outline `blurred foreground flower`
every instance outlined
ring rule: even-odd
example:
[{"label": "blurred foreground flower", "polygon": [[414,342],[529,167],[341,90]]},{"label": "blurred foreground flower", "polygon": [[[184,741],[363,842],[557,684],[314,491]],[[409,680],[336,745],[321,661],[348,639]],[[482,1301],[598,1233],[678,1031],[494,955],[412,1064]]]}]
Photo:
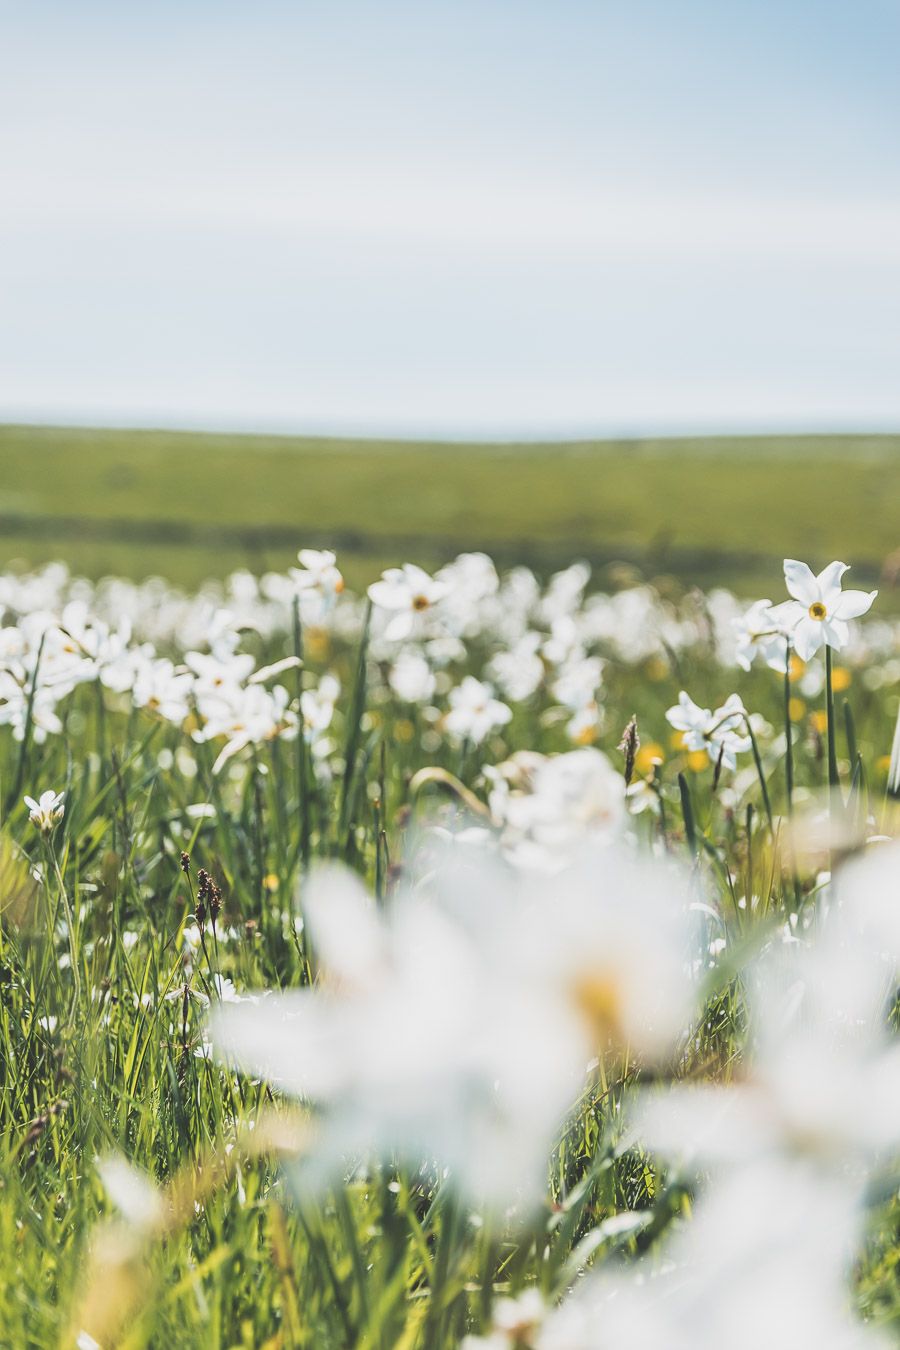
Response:
[{"label": "blurred foreground flower", "polygon": [[326,1176],[346,1169],[348,1158],[402,1155],[410,1164],[447,1166],[458,1185],[493,1208],[534,1206],[544,1192],[546,1164],[556,1132],[585,1082],[591,1058],[623,1050],[650,1057],[667,1054],[692,1012],[690,920],[681,875],[609,850],[587,857],[562,874],[524,886],[488,856],[451,844],[427,887],[408,888],[381,915],[355,876],[330,869],[311,879],[305,898],[306,920],[322,970],[317,989],[272,995],[255,1006],[217,1007],[211,1018],[211,1039],[221,1055],[247,1071],[263,1075],[288,1092],[317,1103],[325,1118],[318,1145],[318,1163]]}]

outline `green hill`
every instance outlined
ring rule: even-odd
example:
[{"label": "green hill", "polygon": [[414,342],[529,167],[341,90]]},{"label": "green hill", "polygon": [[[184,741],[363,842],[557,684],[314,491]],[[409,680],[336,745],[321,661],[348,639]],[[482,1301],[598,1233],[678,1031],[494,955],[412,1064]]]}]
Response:
[{"label": "green hill", "polygon": [[0,530],[4,559],[36,564],[60,556],[91,576],[114,571],[137,577],[159,572],[188,584],[243,564],[254,569],[288,565],[299,545],[337,547],[350,579],[359,583],[387,564],[409,558],[431,566],[463,549],[485,549],[504,563],[526,562],[543,571],[582,556],[599,566],[622,560],[651,573],[670,571],[693,584],[729,584],[748,593],[777,591],[780,559],[790,554],[820,565],[836,556],[852,563],[857,583],[874,583],[900,545],[900,436],[803,436],[496,444],[387,441],[0,426]]}]

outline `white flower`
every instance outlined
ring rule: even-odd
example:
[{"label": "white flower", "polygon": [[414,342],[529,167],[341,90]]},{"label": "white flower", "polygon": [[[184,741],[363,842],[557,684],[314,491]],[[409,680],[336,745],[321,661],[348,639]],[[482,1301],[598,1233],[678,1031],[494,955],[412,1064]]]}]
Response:
[{"label": "white flower", "polygon": [[408,637],[414,630],[417,621],[450,592],[447,583],[439,581],[414,564],[405,563],[401,568],[392,568],[385,571],[379,581],[372,584],[367,590],[373,605],[395,613],[383,635],[390,640],[398,640]]},{"label": "white flower", "polygon": [[660,802],[659,795],[649,779],[642,777],[637,777],[628,786],[625,793],[626,804],[629,811],[632,815],[639,815],[648,810],[657,815],[660,814]]},{"label": "white flower", "polygon": [[[298,553],[301,569],[291,568],[289,574],[302,601],[306,602],[303,606],[303,615],[307,622],[319,621],[333,607],[338,595],[344,591],[344,579],[336,564],[336,555],[330,550],[301,549]],[[310,606],[309,601],[317,602]]]},{"label": "white flower", "polygon": [[898,709],[898,715],[893,738],[888,775],[888,790],[895,795],[900,795],[900,709]]},{"label": "white flower", "polygon": [[847,621],[861,616],[869,610],[879,592],[841,591],[841,580],[849,566],[841,562],[832,562],[816,577],[805,563],[787,558],[784,562],[785,583],[793,601],[779,607],[790,630],[792,643],[799,657],[807,662],[824,644],[841,651],[849,639]]},{"label": "white flower", "polygon": [[164,1209],[160,1192],[147,1175],[136,1168],[121,1155],[112,1155],[97,1161],[97,1170],[109,1197],[129,1224],[140,1230],[151,1232],[162,1218]]},{"label": "white flower", "polygon": [[29,820],[43,832],[47,835],[64,816],[64,792],[57,793],[52,790],[47,790],[41,794],[38,800],[26,795],[24,800],[30,811]]},{"label": "white flower", "polygon": [[596,696],[605,663],[600,657],[579,657],[568,662],[560,671],[552,686],[553,695],[573,714],[566,730],[570,738],[577,743],[585,743],[593,740],[600,728],[601,718]]},{"label": "white flower", "polygon": [[210,740],[220,736],[226,736],[226,743],[217,757],[212,770],[214,775],[235,755],[249,745],[257,745],[285,734],[293,735],[296,730],[296,716],[289,706],[289,694],[283,686],[277,685],[269,690],[258,684],[253,685],[226,687],[198,701],[200,711],[206,720],[202,731],[193,733],[198,741]]},{"label": "white flower", "polygon": [[721,761],[723,767],[733,770],[736,766],[736,756],[751,748],[750,736],[740,734],[739,730],[746,726],[746,711],[738,694],[731,695],[722,706],[712,712],[695,704],[685,691],[680,691],[678,704],[667,710],[666,717],[671,726],[683,733],[683,742],[686,749],[693,752],[705,751],[714,765]]},{"label": "white flower", "polygon": [[426,703],[432,698],[435,690],[435,678],[427,659],[413,651],[406,651],[401,653],[391,667],[388,678],[389,685],[396,696],[404,702],[415,704]]},{"label": "white flower", "polygon": [[487,774],[493,784],[490,800],[491,811],[503,831],[501,841],[505,853],[518,865],[554,871],[568,863],[574,850],[587,843],[609,843],[620,834],[626,820],[624,780],[601,751],[588,747],[552,757],[534,755],[524,759],[521,753],[506,765]]},{"label": "white flower", "polygon": [[315,743],[331,725],[337,701],[340,694],[340,682],[337,677],[331,674],[324,674],[317,688],[304,689],[301,698],[301,717],[304,737],[309,744]]},{"label": "white flower", "polygon": [[328,1122],[317,1143],[317,1157],[331,1175],[346,1170],[348,1155],[399,1153],[414,1165],[427,1158],[449,1168],[457,1184],[494,1207],[537,1200],[544,1191],[547,1153],[595,1054],[628,1044],[635,1054],[668,1053],[693,1004],[685,937],[686,897],[673,872],[639,865],[626,855],[589,859],[564,877],[542,878],[529,890],[486,852],[448,845],[446,855],[431,847],[424,873],[383,910],[375,907],[355,877],[330,871],[307,882],[303,899],[320,975],[316,988],[270,996],[255,1006],[216,1005],[212,1022],[212,1042],[232,1061],[317,1104]]},{"label": "white flower", "polygon": [[[840,1186],[827,1186],[815,1175],[771,1163],[738,1172],[698,1200],[691,1223],[673,1227],[660,1255],[632,1263],[598,1263],[548,1315],[535,1336],[523,1343],[533,1350],[756,1350],[881,1350],[891,1342],[853,1316],[849,1285],[853,1258],[852,1242],[859,1232],[860,1211]],[[504,1344],[499,1338],[487,1342],[491,1350]],[[595,1232],[602,1239],[604,1223]]]},{"label": "white flower", "polygon": [[532,696],[540,686],[544,676],[544,666],[539,653],[542,639],[540,633],[530,630],[523,634],[510,650],[496,653],[489,663],[488,672],[505,696],[515,702],[521,702]]},{"label": "white flower", "polygon": [[144,708],[177,725],[182,725],[190,710],[189,700],[194,684],[194,676],[189,672],[177,671],[172,661],[167,658],[157,658],[146,661],[138,671],[133,688],[133,698],[135,706]]},{"label": "white flower", "polygon": [[[820,911],[813,945],[799,939],[771,947],[744,976],[749,991],[753,1053],[740,1080],[724,1085],[679,1086],[646,1102],[640,1128],[642,1138],[668,1155],[680,1155],[703,1165],[750,1165],[763,1158],[795,1165],[811,1161],[822,1176],[832,1176],[852,1187],[861,1185],[868,1171],[900,1147],[900,1048],[887,1037],[882,1013],[896,985],[899,925],[895,917],[896,871],[893,895],[879,893],[880,860],[872,860],[870,867],[847,878],[842,908],[827,916]],[[894,967],[873,949],[894,946]],[[895,867],[897,858],[887,854],[883,862]]]},{"label": "white flower", "polygon": [[505,704],[495,699],[491,687],[470,676],[466,676],[460,685],[450,691],[449,697],[450,709],[445,718],[446,729],[453,738],[479,744],[494,730],[508,723],[512,716],[511,709]]},{"label": "white flower", "polygon": [[741,668],[749,671],[754,657],[759,655],[768,666],[783,673],[787,663],[787,632],[785,611],[787,605],[773,606],[768,599],[761,599],[749,608],[743,616],[732,620],[737,642],[736,661]]}]

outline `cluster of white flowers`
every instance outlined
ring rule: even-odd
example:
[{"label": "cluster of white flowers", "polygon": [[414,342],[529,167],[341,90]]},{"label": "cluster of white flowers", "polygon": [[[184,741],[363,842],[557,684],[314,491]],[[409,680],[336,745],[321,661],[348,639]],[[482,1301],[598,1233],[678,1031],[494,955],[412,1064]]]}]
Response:
[{"label": "cluster of white flowers", "polygon": [[[867,612],[875,593],[840,590],[845,564],[833,562],[816,578],[802,562],[785,562],[790,600],[776,606],[761,600],[740,618],[735,598],[719,590],[702,603],[691,597],[677,606],[648,586],[633,585],[613,595],[588,594],[589,568],[579,562],[556,574],[543,590],[529,569],[517,567],[501,577],[485,554],[464,554],[432,576],[411,563],[388,571],[368,589],[372,613],[370,653],[398,700],[437,711],[447,733],[458,742],[477,746],[508,724],[515,707],[540,697],[554,707],[572,745],[590,745],[604,729],[603,690],[605,662],[664,661],[698,644],[709,643],[722,661],[748,667],[756,655],[783,672],[789,651],[807,661],[823,644],[844,648],[848,621]],[[302,725],[324,759],[336,688],[331,673],[317,692],[308,677],[301,711],[294,682],[277,683],[289,660],[258,670],[251,649],[278,643],[290,650],[295,611],[305,632],[325,635],[326,644],[359,642],[366,604],[347,592],[333,552],[303,549],[297,567],[257,578],[243,571],[190,597],[156,580],[137,585],[115,578],[91,586],[56,564],[30,576],[0,575],[0,719],[20,741],[27,733],[38,743],[62,730],[61,706],[77,687],[90,682],[179,727],[191,721],[196,739],[215,743],[218,769],[248,745],[296,735]],[[671,719],[691,748],[706,750],[729,769],[747,743],[742,709],[729,702],[710,714],[684,697]],[[900,624],[884,620],[871,625],[857,646],[872,668],[866,677],[873,685],[900,677]],[[801,692],[813,694],[818,672],[811,666]],[[482,668],[470,668],[475,650]]]}]

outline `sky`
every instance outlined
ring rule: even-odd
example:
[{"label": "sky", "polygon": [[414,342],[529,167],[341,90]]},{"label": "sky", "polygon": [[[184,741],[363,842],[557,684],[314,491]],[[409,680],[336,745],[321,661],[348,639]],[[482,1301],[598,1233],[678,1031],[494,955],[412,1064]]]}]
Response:
[{"label": "sky", "polygon": [[779,430],[900,429],[900,0],[416,0],[244,0],[116,1],[0,0],[0,420],[395,435],[525,437]]}]

